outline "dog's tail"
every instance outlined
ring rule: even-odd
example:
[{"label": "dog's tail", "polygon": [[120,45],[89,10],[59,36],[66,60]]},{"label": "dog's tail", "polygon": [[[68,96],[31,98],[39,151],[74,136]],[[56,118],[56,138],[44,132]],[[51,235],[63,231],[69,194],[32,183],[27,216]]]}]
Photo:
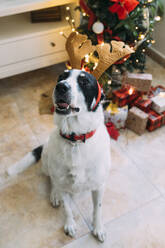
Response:
[{"label": "dog's tail", "polygon": [[34,149],[30,152],[25,155],[21,160],[17,162],[13,165],[7,169],[7,173],[9,176],[13,176],[18,174],[22,172],[32,165],[36,162],[40,160],[43,148],[43,145],[40,146]]}]

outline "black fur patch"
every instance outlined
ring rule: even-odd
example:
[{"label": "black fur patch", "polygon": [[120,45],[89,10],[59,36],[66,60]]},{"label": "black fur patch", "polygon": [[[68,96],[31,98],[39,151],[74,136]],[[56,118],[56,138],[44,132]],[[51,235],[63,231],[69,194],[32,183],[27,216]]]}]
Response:
[{"label": "black fur patch", "polygon": [[70,71],[69,70],[65,70],[58,78],[57,82],[64,80],[68,78],[70,74]]},{"label": "black fur patch", "polygon": [[33,149],[32,153],[36,160],[37,163],[39,160],[40,160],[42,151],[43,150],[43,146],[42,145],[38,147],[34,149]]},{"label": "black fur patch", "polygon": [[[82,91],[84,95],[87,106],[88,111],[92,111],[91,106],[92,103],[94,98],[97,99],[98,91],[98,87],[96,78],[91,74],[88,73],[84,71],[81,71],[79,75],[77,81],[78,79],[78,82],[79,86]],[[94,111],[98,108],[96,107]]]}]

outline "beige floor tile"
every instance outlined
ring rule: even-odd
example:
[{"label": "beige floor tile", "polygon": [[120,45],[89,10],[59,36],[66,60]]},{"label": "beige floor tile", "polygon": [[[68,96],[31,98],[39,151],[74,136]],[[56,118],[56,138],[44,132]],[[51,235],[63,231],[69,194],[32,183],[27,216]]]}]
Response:
[{"label": "beige floor tile", "polygon": [[65,248],[82,248],[86,247],[95,248],[99,247],[106,248],[165,248],[165,237],[164,233],[165,227],[165,200],[161,198],[158,199],[153,201],[141,208],[111,222],[106,225],[107,234],[107,238],[103,245],[101,244],[94,239],[90,234],[86,235],[70,244],[63,247]]},{"label": "beige floor tile", "polygon": [[148,179],[150,179],[153,184],[164,194],[165,194],[165,178],[164,180],[165,172],[165,126],[164,126],[152,132],[146,132],[143,136],[139,136],[130,131],[125,132],[121,135],[118,143],[125,152],[145,175]]},{"label": "beige floor tile", "polygon": [[33,110],[34,111],[29,111],[27,110],[22,113],[25,123],[29,123],[28,124],[36,137],[38,140],[40,144],[41,144],[45,143],[49,136],[51,132],[54,128],[55,126],[53,120],[53,115],[40,115],[38,112],[38,107]]},{"label": "beige floor tile", "polygon": [[0,182],[3,181],[5,170],[10,166],[22,158],[28,152],[39,145],[39,144],[36,138],[31,130],[27,124],[25,125],[20,125],[15,127],[11,129],[3,135],[2,139],[0,139]]},{"label": "beige floor tile", "polygon": [[[112,157],[112,167],[106,187],[103,203],[103,217],[104,223],[106,223],[113,219],[114,219],[130,211],[139,207],[149,201],[159,196],[160,194],[153,186],[152,184],[148,182],[143,175],[136,167],[127,157],[117,146],[116,142],[112,142],[112,147],[111,151]],[[81,212],[89,224],[91,224],[92,210],[92,203],[91,198],[89,193],[80,199],[76,199],[76,203],[78,206]]]},{"label": "beige floor tile", "polygon": [[151,84],[155,86],[161,84],[159,85],[164,85],[165,87],[165,79],[164,81],[165,75],[165,68],[164,68],[148,57],[147,56],[147,61],[146,65],[147,69],[146,68],[146,73],[151,73],[153,77],[153,81],[154,82]]},{"label": "beige floor tile", "polygon": [[[26,248],[32,247],[37,248],[41,247],[46,248],[63,247],[63,245],[74,240],[63,234],[64,214],[63,207],[56,209],[52,208],[49,201],[49,197],[50,187],[48,179],[42,175],[37,175],[32,178],[20,181],[10,187],[7,188],[0,192],[0,203],[1,201],[0,210],[0,247],[7,248],[11,247]],[[77,225],[77,231],[76,238],[87,233],[88,229],[82,218],[73,204],[72,208],[73,207],[75,218]]]},{"label": "beige floor tile", "polygon": [[12,128],[13,128],[21,123],[21,117],[17,106],[16,103],[12,102],[5,102],[4,98],[3,100],[0,101],[0,140],[3,135],[3,134]]}]

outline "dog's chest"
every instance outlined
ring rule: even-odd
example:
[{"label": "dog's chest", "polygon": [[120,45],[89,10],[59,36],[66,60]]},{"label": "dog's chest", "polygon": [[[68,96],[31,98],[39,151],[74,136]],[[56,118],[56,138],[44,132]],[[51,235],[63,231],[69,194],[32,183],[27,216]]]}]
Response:
[{"label": "dog's chest", "polygon": [[95,153],[91,154],[89,151],[89,147],[84,145],[85,144],[79,145],[71,145],[67,143],[64,142],[64,144],[60,144],[57,149],[56,152],[50,154],[49,165],[49,173],[54,179],[54,180],[59,187],[65,189],[69,190],[73,192],[79,192],[81,191],[90,189],[96,186],[97,183],[100,183],[96,177],[97,169],[97,162],[95,167],[95,162],[96,160],[94,155]]}]

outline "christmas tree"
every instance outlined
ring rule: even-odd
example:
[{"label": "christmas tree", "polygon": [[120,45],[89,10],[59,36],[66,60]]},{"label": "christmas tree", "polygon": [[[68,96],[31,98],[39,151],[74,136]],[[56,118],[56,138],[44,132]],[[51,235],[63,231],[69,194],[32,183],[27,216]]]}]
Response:
[{"label": "christmas tree", "polygon": [[[153,36],[154,26],[155,22],[160,21],[163,14],[163,6],[160,0],[80,0],[80,5],[79,9],[82,13],[81,23],[77,31],[83,34],[87,34],[89,39],[91,40],[94,45],[102,43],[111,43],[112,40],[122,41],[129,45],[135,49],[135,53],[125,57],[121,60],[115,63],[115,70],[123,72],[126,71],[132,71],[136,69],[142,72],[145,70],[146,55],[145,53],[147,47],[154,43]],[[112,75],[112,65],[102,76],[99,81],[105,86],[107,83],[110,75]],[[87,58],[88,66],[91,70],[94,65],[91,59]],[[94,55],[97,57],[97,54]]]}]

